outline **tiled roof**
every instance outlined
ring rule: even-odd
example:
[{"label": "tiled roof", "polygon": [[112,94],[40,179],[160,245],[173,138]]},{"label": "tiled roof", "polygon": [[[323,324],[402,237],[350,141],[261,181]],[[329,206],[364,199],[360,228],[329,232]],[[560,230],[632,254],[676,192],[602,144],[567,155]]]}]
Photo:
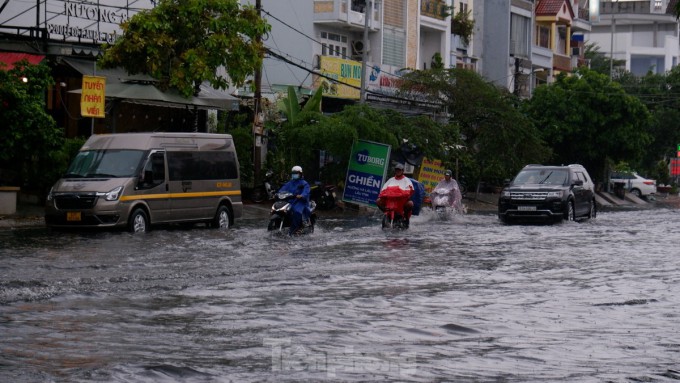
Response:
[{"label": "tiled roof", "polygon": [[570,14],[573,15],[573,11],[570,2],[565,0],[539,0],[539,1],[536,7],[536,16],[550,16],[548,15],[556,16],[561,10],[565,4]]}]

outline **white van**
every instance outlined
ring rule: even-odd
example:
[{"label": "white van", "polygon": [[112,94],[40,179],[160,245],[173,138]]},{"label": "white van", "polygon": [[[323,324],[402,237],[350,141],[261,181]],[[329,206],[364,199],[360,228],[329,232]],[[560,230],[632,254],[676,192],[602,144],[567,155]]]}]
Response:
[{"label": "white van", "polygon": [[238,161],[232,136],[225,134],[190,133],[125,133],[126,134],[92,135],[83,146],[69,167],[66,174],[53,186],[47,198],[45,213],[45,220],[48,227],[60,228],[79,227],[122,227],[134,232],[143,232],[149,230],[151,224],[205,222],[214,227],[227,228],[242,215],[243,208],[241,194]]}]

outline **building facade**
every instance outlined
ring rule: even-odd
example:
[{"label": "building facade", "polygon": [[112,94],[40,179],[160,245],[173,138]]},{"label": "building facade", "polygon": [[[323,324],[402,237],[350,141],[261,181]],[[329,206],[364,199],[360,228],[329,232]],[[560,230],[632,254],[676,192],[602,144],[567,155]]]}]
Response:
[{"label": "building facade", "polygon": [[648,73],[662,74],[678,64],[678,59],[680,55],[679,32],[679,24],[673,13],[674,0],[640,0],[636,1],[626,0],[600,0],[599,5],[599,18],[593,22],[592,29],[586,36],[587,40],[597,44],[601,52],[605,53],[616,61],[621,60],[625,63],[622,69],[626,70],[637,76],[642,76]]}]

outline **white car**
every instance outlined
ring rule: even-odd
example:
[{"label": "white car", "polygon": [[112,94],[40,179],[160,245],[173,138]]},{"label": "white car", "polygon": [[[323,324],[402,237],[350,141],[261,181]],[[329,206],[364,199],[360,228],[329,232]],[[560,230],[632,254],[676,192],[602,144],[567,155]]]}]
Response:
[{"label": "white car", "polygon": [[657,190],[655,180],[647,179],[634,172],[612,172],[610,179],[612,183],[618,183],[620,182],[625,184],[625,190],[637,197],[643,197],[655,194]]}]

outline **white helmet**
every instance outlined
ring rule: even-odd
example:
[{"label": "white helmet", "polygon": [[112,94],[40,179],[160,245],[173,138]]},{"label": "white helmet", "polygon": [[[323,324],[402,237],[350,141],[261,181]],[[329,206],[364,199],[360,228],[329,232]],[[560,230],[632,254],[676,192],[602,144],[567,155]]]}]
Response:
[{"label": "white helmet", "polygon": [[292,168],[291,172],[297,172],[302,173],[303,171],[301,167],[296,165]]}]

